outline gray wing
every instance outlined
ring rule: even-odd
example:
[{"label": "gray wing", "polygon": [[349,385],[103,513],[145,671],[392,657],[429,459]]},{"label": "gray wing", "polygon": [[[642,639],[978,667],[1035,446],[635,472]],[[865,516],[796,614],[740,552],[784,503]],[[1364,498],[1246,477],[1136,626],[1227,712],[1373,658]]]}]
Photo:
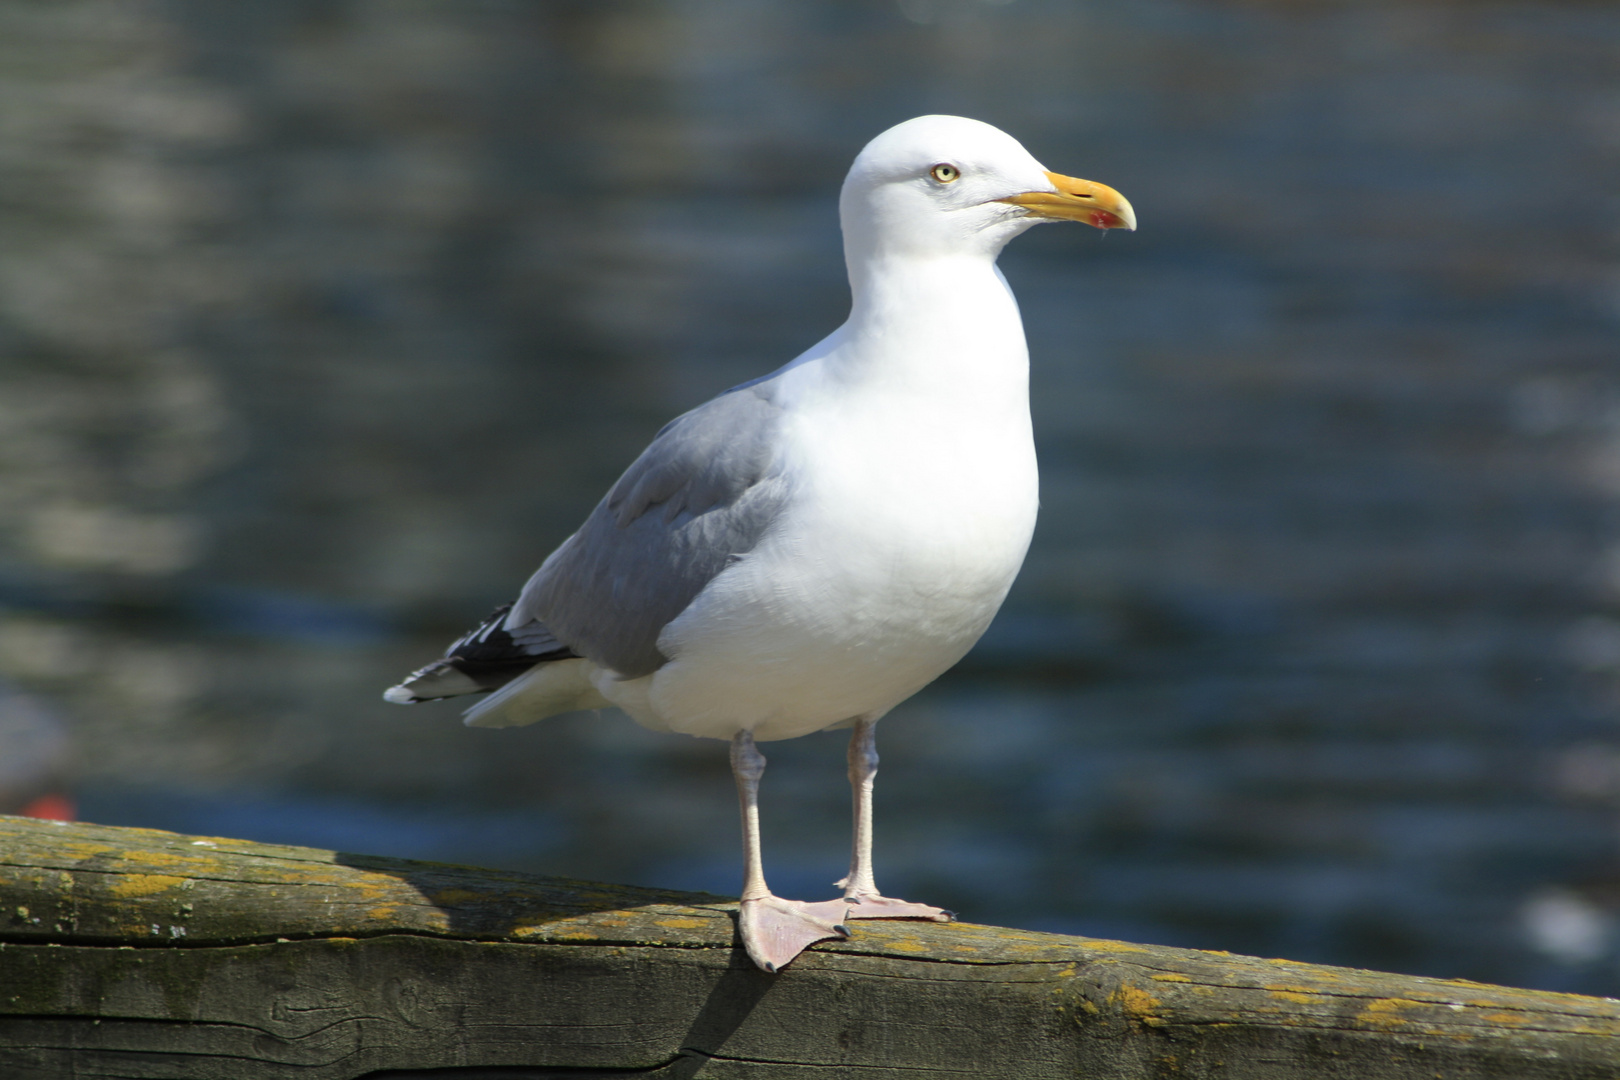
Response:
[{"label": "gray wing", "polygon": [[542,623],[565,647],[629,678],[650,674],[668,661],[655,645],[659,634],[731,561],[754,548],[779,513],[786,497],[786,483],[776,470],[775,442],[781,415],[769,378],[735,388],[669,423],[630,467],[576,533],[557,549],[527,583],[506,625],[517,628],[532,620]]}]

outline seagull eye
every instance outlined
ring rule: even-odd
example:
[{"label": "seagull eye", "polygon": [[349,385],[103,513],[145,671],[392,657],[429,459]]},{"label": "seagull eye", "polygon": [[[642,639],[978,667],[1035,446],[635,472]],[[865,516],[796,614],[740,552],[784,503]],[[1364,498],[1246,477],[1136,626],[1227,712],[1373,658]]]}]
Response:
[{"label": "seagull eye", "polygon": [[934,166],[930,171],[930,176],[939,183],[946,184],[952,183],[959,178],[961,172],[954,166],[947,163],[942,163]]}]

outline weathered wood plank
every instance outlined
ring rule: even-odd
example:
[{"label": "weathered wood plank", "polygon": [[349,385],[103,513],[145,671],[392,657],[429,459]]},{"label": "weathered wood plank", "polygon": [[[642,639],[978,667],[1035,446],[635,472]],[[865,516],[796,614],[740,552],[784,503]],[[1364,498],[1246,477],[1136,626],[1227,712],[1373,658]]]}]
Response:
[{"label": "weathered wood plank", "polygon": [[756,971],[733,945],[735,904],[720,898],[164,833],[0,817],[0,1076],[14,1080],[77,1076],[212,1080],[566,1076],[717,1077],[1131,1077],[1608,1080],[1620,1073],[1620,1002],[963,924],[857,923],[851,941],[819,945],[775,977]]}]

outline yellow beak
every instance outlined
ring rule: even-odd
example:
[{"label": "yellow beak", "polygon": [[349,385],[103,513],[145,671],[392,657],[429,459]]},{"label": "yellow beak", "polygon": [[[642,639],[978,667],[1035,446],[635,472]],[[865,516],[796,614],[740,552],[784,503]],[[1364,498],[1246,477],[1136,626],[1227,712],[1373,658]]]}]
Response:
[{"label": "yellow beak", "polygon": [[1119,192],[1108,186],[1047,171],[1046,176],[1057,190],[1053,192],[1034,191],[1008,197],[998,201],[1025,207],[1033,217],[1079,221],[1101,229],[1123,228],[1134,231],[1136,227],[1134,211],[1130,204]]}]

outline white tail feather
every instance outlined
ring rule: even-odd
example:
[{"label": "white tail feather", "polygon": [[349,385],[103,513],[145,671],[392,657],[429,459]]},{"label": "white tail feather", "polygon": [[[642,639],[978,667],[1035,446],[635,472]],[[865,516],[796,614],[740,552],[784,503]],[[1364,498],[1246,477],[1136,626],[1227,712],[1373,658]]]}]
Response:
[{"label": "white tail feather", "polygon": [[591,662],[584,659],[543,662],[465,711],[465,722],[468,726],[491,727],[523,726],[560,713],[603,708],[610,704],[596,689],[590,680]]}]

